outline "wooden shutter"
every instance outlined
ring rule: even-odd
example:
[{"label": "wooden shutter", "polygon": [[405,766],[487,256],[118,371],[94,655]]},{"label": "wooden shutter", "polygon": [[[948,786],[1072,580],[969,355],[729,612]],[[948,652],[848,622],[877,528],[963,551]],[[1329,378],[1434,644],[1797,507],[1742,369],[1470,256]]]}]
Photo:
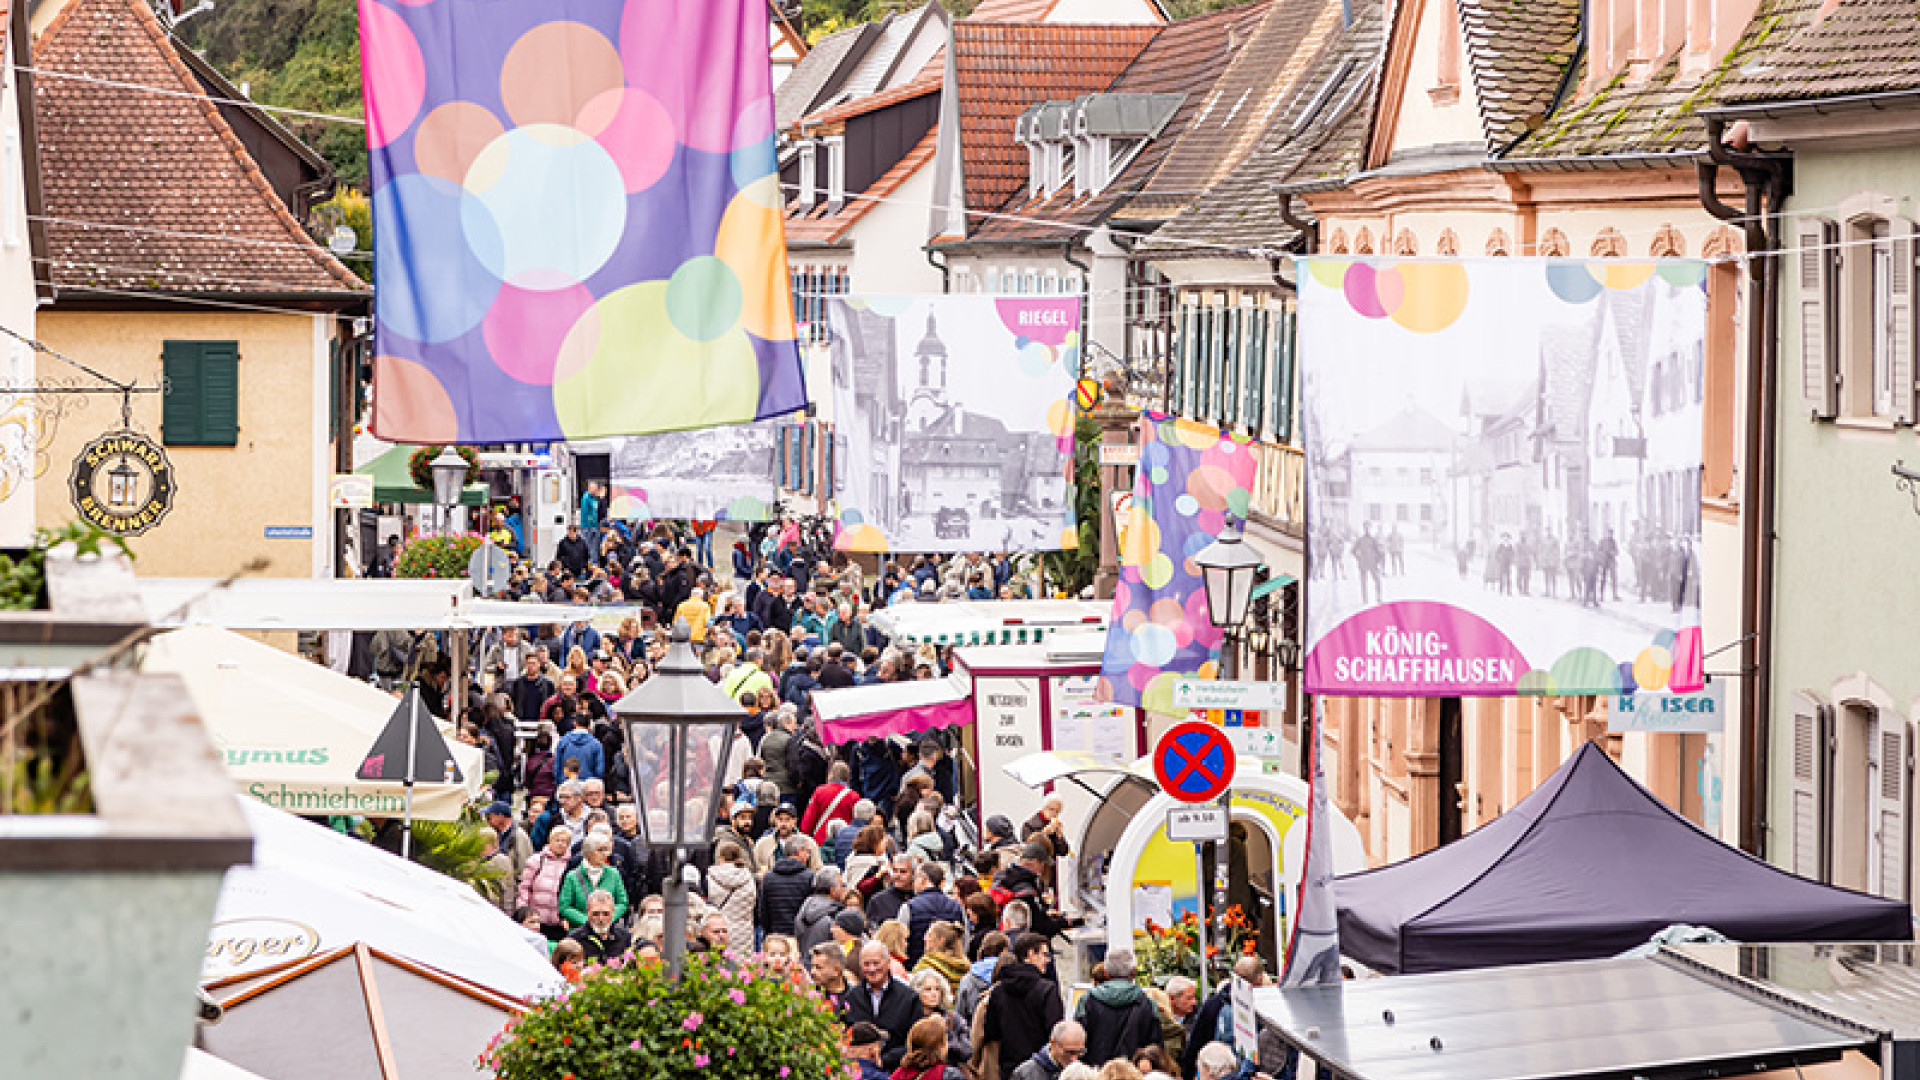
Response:
[{"label": "wooden shutter", "polygon": [[1224,334],[1223,339],[1223,399],[1220,412],[1222,427],[1230,427],[1241,420],[1240,390],[1245,371],[1244,327],[1246,311],[1243,307],[1236,306],[1223,311]]},{"label": "wooden shutter", "polygon": [[186,446],[236,446],[238,425],[238,347],[236,342],[166,341],[163,345],[163,368],[166,384],[163,400],[162,435],[164,444]]},{"label": "wooden shutter", "polygon": [[1899,424],[1913,424],[1916,419],[1916,306],[1915,295],[1916,223],[1911,219],[1895,217],[1889,221],[1889,240],[1891,251],[1889,282],[1890,304],[1888,329],[1892,392],[1892,418]]},{"label": "wooden shutter", "polygon": [[1910,795],[1909,734],[1906,719],[1888,710],[1878,710],[1874,749],[1878,771],[1873,798],[1874,815],[1872,829],[1874,856],[1870,864],[1869,892],[1893,899],[1905,899],[1908,891],[1908,853],[1910,843],[1908,825],[1908,802]]},{"label": "wooden shutter", "polygon": [[1245,386],[1246,420],[1249,431],[1260,433],[1266,429],[1267,419],[1265,408],[1267,397],[1268,367],[1267,359],[1271,333],[1271,311],[1264,306],[1254,310],[1250,322],[1248,345],[1251,358],[1250,372]]},{"label": "wooden shutter", "polygon": [[1793,694],[1792,747],[1790,782],[1791,806],[1790,867],[1794,873],[1812,880],[1824,881],[1828,878],[1825,794],[1828,754],[1828,709],[1822,702],[1805,693]]},{"label": "wooden shutter", "polygon": [[1838,325],[1838,228],[1832,220],[1820,218],[1802,218],[1796,222],[1796,258],[1798,285],[1800,342],[1804,397],[1814,418],[1827,420],[1837,415],[1839,398]]},{"label": "wooden shutter", "polygon": [[1291,444],[1295,383],[1295,354],[1297,339],[1297,311],[1291,304],[1278,313],[1275,340],[1273,413],[1269,427],[1279,441]]}]

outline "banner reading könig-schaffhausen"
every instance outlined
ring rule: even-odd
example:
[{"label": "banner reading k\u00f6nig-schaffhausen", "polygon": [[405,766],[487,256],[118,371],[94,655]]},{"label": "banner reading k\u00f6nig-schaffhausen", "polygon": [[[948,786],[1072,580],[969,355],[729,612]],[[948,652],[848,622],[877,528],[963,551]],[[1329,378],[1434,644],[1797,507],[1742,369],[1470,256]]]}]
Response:
[{"label": "banner reading k\u00f6nig-schaffhausen", "polygon": [[1310,521],[1307,691],[1342,695],[1417,696],[1610,693],[1699,687],[1701,680],[1699,533],[1706,264],[1689,260],[1371,260],[1316,258],[1304,263],[1298,284]]}]

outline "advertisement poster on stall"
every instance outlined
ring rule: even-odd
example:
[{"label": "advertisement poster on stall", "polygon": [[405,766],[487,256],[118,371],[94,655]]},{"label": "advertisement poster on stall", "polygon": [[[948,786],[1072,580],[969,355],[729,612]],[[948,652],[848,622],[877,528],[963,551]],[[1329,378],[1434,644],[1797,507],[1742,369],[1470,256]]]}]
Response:
[{"label": "advertisement poster on stall", "polygon": [[1310,512],[1307,692],[1366,696],[1503,696],[1517,694],[1630,694],[1638,690],[1695,690],[1701,685],[1700,518],[1706,263],[1695,260],[1409,260],[1314,258],[1300,273],[1301,355]]}]

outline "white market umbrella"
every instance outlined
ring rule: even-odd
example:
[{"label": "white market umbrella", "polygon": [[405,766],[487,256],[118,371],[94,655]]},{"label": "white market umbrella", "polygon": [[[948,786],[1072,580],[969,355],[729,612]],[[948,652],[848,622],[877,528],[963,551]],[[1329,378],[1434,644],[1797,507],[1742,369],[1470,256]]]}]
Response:
[{"label": "white market umbrella", "polygon": [[[359,780],[355,773],[396,709],[398,699],[366,683],[345,676],[293,654],[218,628],[191,625],[159,635],[148,644],[145,671],[177,673],[188,685],[211,738],[241,792],[268,805],[300,814],[399,817],[405,812],[405,788],[400,782]],[[450,740],[446,743],[461,776],[451,784],[442,776],[422,776],[414,788],[412,815],[417,819],[451,821],[480,794],[485,766],[480,749]]]},{"label": "white market umbrella", "polygon": [[556,991],[562,980],[548,961],[543,938],[513,922],[469,886],[357,840],[245,799],[240,799],[255,837],[254,865],[229,869],[223,882],[202,972],[202,982],[250,973],[361,942],[513,997],[526,999]]}]

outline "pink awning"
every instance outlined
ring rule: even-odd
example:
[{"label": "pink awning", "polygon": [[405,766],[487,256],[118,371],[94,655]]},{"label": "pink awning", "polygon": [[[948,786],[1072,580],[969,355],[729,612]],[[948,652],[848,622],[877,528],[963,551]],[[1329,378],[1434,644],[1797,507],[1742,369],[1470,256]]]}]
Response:
[{"label": "pink awning", "polygon": [[829,745],[971,723],[974,714],[970,696],[959,681],[949,678],[878,684],[835,690],[815,691],[812,698],[822,740]]}]

